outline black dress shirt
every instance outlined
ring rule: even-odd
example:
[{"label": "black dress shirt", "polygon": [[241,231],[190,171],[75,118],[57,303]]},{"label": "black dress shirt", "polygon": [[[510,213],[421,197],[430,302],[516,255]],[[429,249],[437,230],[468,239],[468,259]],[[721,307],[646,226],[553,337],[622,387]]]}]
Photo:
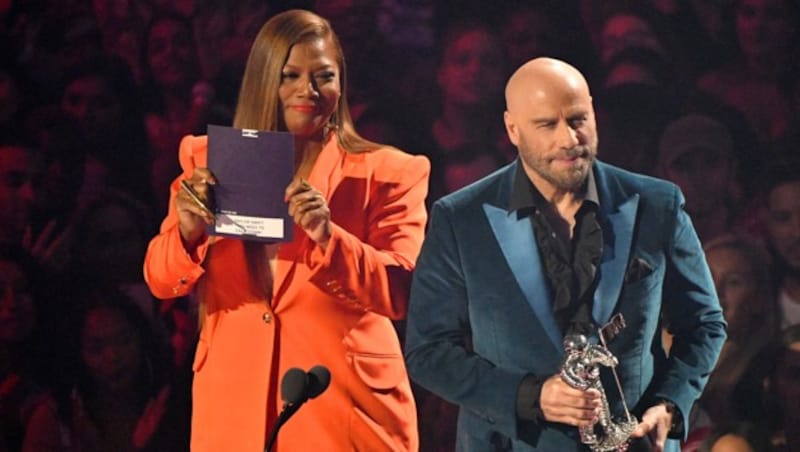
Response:
[{"label": "black dress shirt", "polygon": [[[564,228],[553,227],[552,221],[557,221],[552,214],[552,207],[531,182],[524,171],[523,166],[519,161],[508,210],[517,212],[518,218],[529,217],[532,223],[538,250],[531,250],[539,253],[545,278],[553,296],[553,310],[558,327],[563,334],[591,334],[595,329],[592,319],[592,302],[596,284],[596,275],[603,247],[602,231],[598,219],[599,200],[593,172],[589,172],[584,188],[584,200],[575,215],[575,222],[571,239]],[[517,414],[523,419],[542,420],[539,404],[541,386],[548,376],[531,376],[523,380],[518,392]]]}]

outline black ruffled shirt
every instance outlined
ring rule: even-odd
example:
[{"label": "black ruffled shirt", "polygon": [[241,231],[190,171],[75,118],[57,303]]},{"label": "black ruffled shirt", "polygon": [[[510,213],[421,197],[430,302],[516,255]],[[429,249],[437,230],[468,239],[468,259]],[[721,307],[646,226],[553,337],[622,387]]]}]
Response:
[{"label": "black ruffled shirt", "polygon": [[[584,200],[575,215],[575,224],[571,238],[552,224],[552,207],[528,178],[523,168],[522,162],[518,162],[508,211],[515,211],[519,218],[530,217],[538,249],[531,251],[539,253],[545,278],[552,294],[554,316],[562,334],[590,334],[596,330],[592,318],[592,302],[596,286],[597,269],[600,261],[603,245],[602,230],[598,221],[599,199],[593,172],[589,172],[584,188]],[[550,376],[531,376],[523,380],[518,393],[518,415],[523,419],[540,420],[539,398],[542,383]]]}]

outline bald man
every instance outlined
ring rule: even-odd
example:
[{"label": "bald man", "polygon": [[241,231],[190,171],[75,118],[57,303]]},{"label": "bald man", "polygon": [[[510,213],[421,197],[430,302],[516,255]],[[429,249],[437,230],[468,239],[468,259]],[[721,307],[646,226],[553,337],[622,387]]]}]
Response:
[{"label": "bald man", "polygon": [[[608,368],[602,369],[603,386],[613,413],[619,417],[627,408],[641,420],[632,436],[653,444],[653,450],[678,450],[678,438],[683,435],[688,415],[715,364],[725,336],[725,322],[698,237],[683,207],[685,198],[672,183],[621,170],[596,160],[598,139],[592,100],[587,82],[576,68],[555,59],[537,58],[521,66],[507,82],[504,120],[509,138],[519,151],[516,161],[481,180],[434,202],[428,232],[414,273],[408,318],[405,351],[410,376],[421,386],[460,406],[456,445],[459,451],[583,451],[578,428],[596,424],[601,410],[601,394],[596,389],[580,390],[567,385],[558,375],[564,358],[563,339],[567,334],[583,334],[596,344],[602,327],[623,317],[627,327],[603,329],[608,349],[620,360],[615,369],[624,398]],[[664,324],[675,336],[668,354],[661,341]]]}]

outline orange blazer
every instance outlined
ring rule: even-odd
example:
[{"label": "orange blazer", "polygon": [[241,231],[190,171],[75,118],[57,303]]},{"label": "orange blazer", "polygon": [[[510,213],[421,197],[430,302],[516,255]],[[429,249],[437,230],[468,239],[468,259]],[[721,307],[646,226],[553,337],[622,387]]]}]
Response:
[{"label": "orange blazer", "polygon": [[330,208],[333,226],[332,240],[324,253],[295,225],[293,242],[280,245],[271,304],[253,287],[248,277],[242,241],[218,237],[206,238],[192,257],[184,250],[178,230],[178,219],[173,202],[181,178],[190,178],[195,167],[207,166],[207,137],[188,136],[182,140],[179,153],[183,174],[172,183],[170,208],[158,235],[150,241],[144,265],[145,279],[156,298],[171,298],[187,294],[203,279],[203,322],[194,361],[193,404],[191,449],[195,452],[263,452],[268,433],[281,409],[280,380],[286,370],[295,366],[307,370],[318,363],[329,367],[332,376],[330,386],[322,395],[307,402],[280,430],[275,451],[413,451],[418,449],[416,410],[397,334],[390,320],[405,317],[410,276],[422,243],[427,216],[425,204],[430,166],[426,157],[413,156],[389,147],[356,154],[344,152],[333,138],[325,145],[307,180],[325,195]]}]

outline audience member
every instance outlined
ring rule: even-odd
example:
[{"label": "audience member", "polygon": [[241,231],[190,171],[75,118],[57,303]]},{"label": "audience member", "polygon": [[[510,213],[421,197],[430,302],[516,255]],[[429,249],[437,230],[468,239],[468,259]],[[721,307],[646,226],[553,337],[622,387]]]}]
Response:
[{"label": "audience member", "polygon": [[94,16],[89,12],[78,14],[73,13],[63,15],[55,15],[51,17],[61,40],[55,54],[59,69],[58,75],[61,75],[85,61],[101,57],[104,51],[101,31]]},{"label": "audience member", "polygon": [[444,32],[439,44],[441,53],[435,79],[439,97],[421,108],[434,108],[433,112],[421,112],[418,117],[422,120],[416,134],[407,145],[413,152],[427,155],[431,160],[431,186],[428,198],[429,204],[441,196],[466,185],[490,173],[509,161],[513,153],[499,118],[502,111],[502,83],[507,74],[506,57],[494,32],[485,24],[477,20],[468,19],[451,24]]},{"label": "audience member", "polygon": [[261,25],[269,17],[271,9],[267,2],[255,0],[232,2],[221,2],[213,0],[205,0],[197,3],[192,20],[193,31],[201,79],[213,83],[215,104],[221,105],[231,110],[236,102],[241,78],[251,45]]},{"label": "audience member", "polygon": [[152,17],[154,12],[154,6],[152,1],[148,0],[143,1],[129,0],[91,0],[92,11],[101,29],[104,30],[116,21],[126,21],[135,18],[139,20],[143,23],[147,23]]},{"label": "audience member", "polygon": [[657,146],[656,139],[670,119],[674,118],[676,109],[676,89],[669,74],[673,72],[671,65],[660,55],[650,50],[639,48],[632,48],[619,53],[602,69],[605,77],[596,97],[598,125],[605,131],[599,144],[599,152],[605,161],[631,171],[652,175],[656,174],[657,153],[652,151]]},{"label": "audience member", "polygon": [[28,425],[22,452],[108,451],[169,451],[188,450],[188,408],[181,406],[180,387],[172,391],[165,362],[155,335],[141,310],[122,294],[102,289],[89,289],[79,293],[79,304],[71,306],[66,316],[60,344],[63,348],[57,361],[59,380],[54,386],[50,397],[37,406]]},{"label": "audience member", "polygon": [[597,90],[597,120],[604,133],[600,140],[599,151],[605,161],[628,170],[651,175],[655,174],[656,154],[652,151],[656,144],[656,138],[673,116],[676,108],[677,93],[685,79],[679,50],[673,41],[669,26],[657,10],[642,2],[611,2],[604,6],[600,38],[598,78],[597,85],[602,88]]},{"label": "audience member", "polygon": [[90,146],[76,120],[70,117],[55,105],[45,105],[30,111],[25,120],[24,134],[32,139],[39,151],[35,160],[33,178],[33,204],[28,227],[29,250],[49,272],[58,273],[64,270],[68,259],[68,234],[69,226],[75,214],[81,210],[86,198],[94,195],[82,190],[86,168],[86,152]]},{"label": "audience member", "polygon": [[611,0],[598,3],[597,7],[587,8],[584,4],[584,14],[590,14],[595,17],[589,19],[596,29],[596,52],[600,65],[605,68],[610,67],[611,62],[617,58],[619,54],[635,50],[654,54],[661,59],[670,63],[670,74],[676,85],[683,85],[694,70],[682,47],[683,42],[676,35],[676,25],[649,2],[634,0]]},{"label": "audience member", "polygon": [[701,0],[645,0],[653,8],[658,11],[671,30],[671,38],[676,45],[686,69],[685,75],[693,79],[698,75],[719,66],[731,56],[731,45],[728,38],[721,28],[722,20],[722,9],[730,0],[715,1]]},{"label": "audience member", "polygon": [[668,125],[659,138],[658,147],[658,161],[656,169],[658,175],[677,184],[686,197],[686,210],[689,214],[700,238],[704,242],[733,229],[737,218],[739,205],[736,195],[738,191],[736,184],[736,163],[733,152],[733,143],[730,133],[723,124],[713,118],[702,115],[686,115],[675,120]]},{"label": "audience member", "polygon": [[734,389],[755,357],[772,341],[779,328],[777,308],[772,290],[772,283],[768,256],[748,236],[724,235],[705,243],[704,249],[728,326],[727,337],[716,366],[698,404],[708,413],[715,426],[741,419],[745,413],[737,412],[740,406],[734,398]]},{"label": "audience member", "polygon": [[631,2],[606,7],[605,15],[601,27],[599,54],[601,63],[606,65],[613,60],[616,55],[632,48],[646,49],[668,59],[674,51],[665,40],[668,35],[663,20],[659,13],[640,2],[635,4]]},{"label": "audience member", "polygon": [[0,246],[13,246],[30,245],[30,236],[25,244],[24,239],[28,228],[34,197],[32,181],[35,157],[31,146],[21,141],[10,141],[0,142]]},{"label": "audience member", "polygon": [[352,117],[357,129],[365,138],[381,142],[396,143],[402,140],[400,132],[393,124],[404,124],[407,120],[403,115],[404,111],[393,98],[392,94],[384,91],[382,82],[386,76],[386,62],[390,57],[386,52],[386,46],[378,29],[379,25],[378,21],[379,3],[372,0],[322,0],[314,3],[316,12],[327,19],[339,33],[340,42],[347,57],[349,104]]},{"label": "audience member", "polygon": [[800,323],[800,165],[795,161],[776,161],[764,176],[764,219],[765,231],[769,245],[776,262],[776,287],[782,328]]},{"label": "audience member", "polygon": [[82,205],[109,187],[125,190],[151,202],[153,197],[149,178],[151,157],[145,133],[143,111],[138,89],[127,66],[117,58],[98,58],[84,61],[69,72],[65,77],[60,103],[62,111],[74,120],[82,133],[86,146],[83,185],[78,196]]},{"label": "audience member", "polygon": [[731,188],[739,188],[737,196],[741,196],[742,210],[748,209],[748,201],[752,200],[757,191],[757,183],[764,170],[764,165],[770,160],[766,158],[764,145],[760,142],[756,133],[745,115],[739,110],[725,103],[718,98],[706,92],[690,87],[688,90],[678,93],[678,116],[698,115],[710,117],[724,125],[731,137],[733,143],[732,150],[733,156],[736,163],[736,184]]},{"label": "audience member", "polygon": [[34,408],[43,392],[45,360],[52,355],[46,348],[47,326],[43,319],[46,308],[42,305],[41,290],[37,285],[43,282],[42,273],[30,256],[19,248],[1,247],[0,253],[0,452],[11,452],[20,450],[26,426]]},{"label": "audience member", "polygon": [[20,127],[22,122],[21,117],[22,104],[24,100],[22,91],[23,87],[19,78],[14,69],[3,64],[0,68],[0,138],[11,135]]},{"label": "audience member", "polygon": [[101,29],[105,54],[122,60],[127,65],[138,88],[143,87],[145,74],[144,49],[144,42],[145,26],[140,17],[133,15],[110,19]]},{"label": "audience member", "polygon": [[148,141],[153,153],[151,172],[151,183],[157,198],[158,211],[166,211],[167,201],[164,189],[180,170],[174,151],[183,136],[193,133],[204,133],[208,123],[230,124],[230,116],[216,109],[220,106],[215,103],[215,89],[210,80],[202,80],[191,24],[186,18],[176,15],[163,15],[153,19],[146,34],[147,92],[151,100],[145,107],[145,122]]},{"label": "audience member", "polygon": [[736,389],[734,396],[746,411],[745,421],[751,422],[766,430],[770,438],[772,449],[776,452],[794,452],[800,450],[800,414],[797,409],[800,404],[800,386],[796,383],[800,377],[800,325],[795,324],[782,330],[772,343],[762,349],[757,358],[752,362],[747,376]]},{"label": "audience member", "polygon": [[563,28],[558,25],[557,19],[563,19],[554,14],[552,5],[545,3],[520,2],[518,7],[507,7],[501,24],[501,31],[502,43],[508,54],[508,67],[518,67],[525,62],[533,58],[541,56],[550,56],[563,57],[568,48],[564,39],[565,35],[557,32]]},{"label": "audience member", "polygon": [[762,143],[766,143],[785,134],[789,109],[787,99],[781,94],[780,85],[784,78],[793,76],[786,71],[793,67],[791,63],[796,57],[800,32],[800,6],[791,0],[737,0],[730,5],[734,12],[731,16],[739,51],[737,59],[702,76],[697,83],[698,87],[712,94],[745,114]]},{"label": "audience member", "polygon": [[161,304],[154,298],[147,287],[142,274],[142,265],[149,240],[157,231],[150,207],[138,199],[124,192],[109,190],[100,195],[73,219],[69,246],[71,262],[67,282],[80,285],[98,285],[112,287],[124,294],[140,307],[150,321],[153,330],[173,354],[172,361],[179,366],[186,362],[196,331],[192,326],[195,322],[189,314],[192,310],[187,297],[177,298]]},{"label": "audience member", "polygon": [[[768,436],[759,426],[746,422],[739,422],[722,425],[713,429],[712,433],[706,438],[697,450],[699,452],[771,452],[771,447]],[[683,452],[693,452],[683,449]]]}]

